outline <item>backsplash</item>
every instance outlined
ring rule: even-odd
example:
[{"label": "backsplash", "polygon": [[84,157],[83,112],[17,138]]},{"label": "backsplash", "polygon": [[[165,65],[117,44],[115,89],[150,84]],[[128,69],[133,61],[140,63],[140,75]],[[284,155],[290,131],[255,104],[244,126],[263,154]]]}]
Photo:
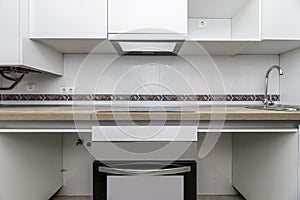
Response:
[{"label": "backsplash", "polygon": [[[120,95],[116,94],[80,94],[72,95],[50,94],[1,94],[0,99],[3,101],[196,101],[200,102],[221,101],[232,102],[237,101],[241,101],[245,102],[250,101],[250,102],[257,101],[263,101],[264,95],[260,94],[246,95],[238,95],[234,94],[222,95],[211,95],[207,94],[195,95],[159,95],[155,94],[151,95],[147,94],[148,95],[140,94],[127,94],[129,95],[124,94]],[[276,95],[272,95],[268,96],[269,100],[270,98],[274,101],[280,101],[280,95]]]},{"label": "backsplash", "polygon": [[[279,64],[279,55],[249,55],[227,56],[188,56],[184,57],[176,56],[128,56],[120,57],[110,54],[64,54],[64,76],[56,76],[44,73],[40,74],[30,74],[24,77],[23,81],[14,89],[10,91],[0,91],[1,95],[0,97],[3,102],[22,102],[37,101],[42,103],[51,101],[60,102],[85,101],[102,103],[123,101],[138,102],[193,102],[197,103],[214,102],[257,102],[262,101],[264,92],[264,78],[267,68],[275,64]],[[278,82],[278,75],[272,73],[270,80],[270,94],[275,94],[270,97],[275,101],[278,100],[280,95]],[[62,94],[61,90],[62,87],[72,88],[72,93]],[[27,84],[36,84],[35,91],[27,91]],[[7,85],[6,80],[0,80],[0,84]]]}]

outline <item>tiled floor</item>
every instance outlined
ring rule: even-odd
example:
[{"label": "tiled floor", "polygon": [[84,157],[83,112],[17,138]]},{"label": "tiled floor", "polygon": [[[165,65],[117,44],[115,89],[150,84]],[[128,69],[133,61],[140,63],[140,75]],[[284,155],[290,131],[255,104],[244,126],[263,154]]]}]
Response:
[{"label": "tiled floor", "polygon": [[[239,196],[199,196],[197,200],[243,200],[245,199]],[[92,200],[92,197],[57,197],[52,200]]]}]

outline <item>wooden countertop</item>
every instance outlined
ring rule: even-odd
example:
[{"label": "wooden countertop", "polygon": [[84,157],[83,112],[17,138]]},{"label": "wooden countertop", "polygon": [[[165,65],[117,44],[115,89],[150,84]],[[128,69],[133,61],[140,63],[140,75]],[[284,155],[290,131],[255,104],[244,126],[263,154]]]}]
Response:
[{"label": "wooden countertop", "polygon": [[53,105],[49,106],[25,106],[8,106],[0,107],[0,120],[3,121],[7,120],[12,121],[24,120],[49,121],[91,120],[114,121],[129,121],[133,120],[142,121],[155,120],[194,121],[224,120],[229,121],[268,121],[272,120],[281,121],[300,121],[300,112],[269,111],[255,109],[251,109],[241,106],[225,106],[227,107],[219,106],[207,106],[189,107],[189,109],[193,109],[195,112],[169,112],[165,113],[161,112],[113,112],[105,111],[97,112],[97,110],[103,110],[108,107],[100,106],[95,107],[83,106],[57,106]]}]

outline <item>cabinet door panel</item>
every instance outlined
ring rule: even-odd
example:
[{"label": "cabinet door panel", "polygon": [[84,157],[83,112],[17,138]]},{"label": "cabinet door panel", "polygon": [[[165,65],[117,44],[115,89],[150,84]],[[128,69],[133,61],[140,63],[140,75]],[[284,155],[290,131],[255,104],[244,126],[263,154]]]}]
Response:
[{"label": "cabinet door panel", "polygon": [[262,31],[263,39],[300,39],[300,0],[262,0]]},{"label": "cabinet door panel", "polygon": [[57,192],[62,185],[62,137],[62,133],[0,133],[0,158],[1,162],[0,169],[0,200],[44,200],[48,199]]},{"label": "cabinet door panel", "polygon": [[143,30],[142,32],[147,33],[153,33],[153,29],[161,29],[154,32],[166,32],[187,33],[187,0],[150,0],[108,0],[108,15],[109,33],[139,32],[143,29],[151,29],[147,31]]},{"label": "cabinet door panel", "polygon": [[31,0],[30,5],[30,34],[31,38],[107,38],[107,0]]},{"label": "cabinet door panel", "polygon": [[19,60],[19,0],[0,0],[0,23],[1,27],[0,36],[0,65],[11,64],[18,64]]}]

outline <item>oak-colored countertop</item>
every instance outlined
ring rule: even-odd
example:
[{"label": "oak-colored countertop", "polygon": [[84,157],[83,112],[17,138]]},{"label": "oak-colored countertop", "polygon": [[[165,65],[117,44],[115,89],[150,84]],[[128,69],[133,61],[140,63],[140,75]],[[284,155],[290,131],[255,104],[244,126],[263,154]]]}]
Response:
[{"label": "oak-colored countertop", "polygon": [[[26,106],[8,106],[0,107],[0,120],[2,121],[6,120],[13,121],[25,120],[48,121],[89,120],[116,121],[140,120],[141,121],[155,120],[184,121],[206,121],[215,120],[238,121],[268,121],[272,120],[281,121],[300,121],[300,112],[269,111],[254,109],[249,109],[243,106],[209,106],[187,107],[193,110],[193,112],[119,112],[111,112],[107,111],[107,107],[103,106],[91,107],[93,106],[57,106],[53,105],[49,106]],[[98,110],[104,110],[99,113]]]}]

